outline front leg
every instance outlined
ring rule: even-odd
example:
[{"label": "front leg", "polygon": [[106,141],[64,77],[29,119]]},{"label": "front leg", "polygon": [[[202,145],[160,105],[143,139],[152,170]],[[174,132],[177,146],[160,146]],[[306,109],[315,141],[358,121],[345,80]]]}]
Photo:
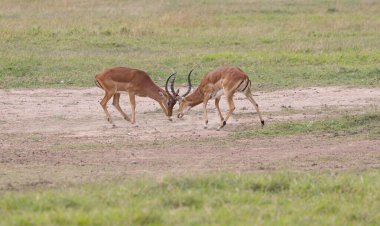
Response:
[{"label": "front leg", "polygon": [[131,121],[129,117],[128,117],[126,113],[124,113],[119,104],[120,97],[120,93],[116,93],[115,95],[114,93],[113,100],[113,104],[117,110],[121,113],[125,120],[129,121],[129,122]]},{"label": "front leg", "polygon": [[136,105],[135,101],[135,97],[134,93],[129,93],[130,102],[131,108],[131,123],[134,124],[135,124],[136,120],[135,122],[135,109]]},{"label": "front leg", "polygon": [[204,115],[204,120],[205,124],[204,122],[204,126],[205,130],[207,128],[208,120],[207,105],[209,99],[209,95],[205,95],[204,102],[203,100]]}]

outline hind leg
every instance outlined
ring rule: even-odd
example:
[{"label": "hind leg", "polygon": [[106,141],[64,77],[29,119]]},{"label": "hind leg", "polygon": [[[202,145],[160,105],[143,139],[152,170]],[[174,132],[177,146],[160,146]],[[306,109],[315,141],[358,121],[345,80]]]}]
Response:
[{"label": "hind leg", "polygon": [[129,122],[131,121],[129,117],[128,117],[126,113],[123,112],[119,104],[120,97],[120,93],[115,93],[113,97],[113,103],[112,103],[119,112],[121,113],[125,120],[129,121]]},{"label": "hind leg", "polygon": [[111,99],[114,94],[114,92],[108,92],[106,91],[105,95],[101,102],[100,103],[100,104],[102,107],[106,115],[107,121],[115,127],[115,124],[114,124],[110,114],[109,113],[107,109],[107,104],[110,99]]},{"label": "hind leg", "polygon": [[224,120],[224,119],[221,112],[219,105],[219,104],[221,97],[217,97],[215,100],[215,105],[218,112],[218,114],[220,118],[221,122],[225,121]]},{"label": "hind leg", "polygon": [[207,104],[209,99],[209,95],[205,95],[205,97],[203,101],[204,115],[204,126],[205,130],[207,128],[208,120]]},{"label": "hind leg", "polygon": [[219,129],[216,130],[219,130],[225,126],[227,121],[232,114],[235,109],[235,107],[233,99],[233,93],[231,94],[227,94],[227,99],[228,107],[229,109],[225,118],[222,122],[221,126],[217,128]]},{"label": "hind leg", "polygon": [[258,105],[255,100],[254,100],[251,92],[250,89],[247,89],[246,93],[245,91],[244,93],[247,98],[254,106],[257,112],[260,119],[261,124],[263,127],[265,123],[263,119],[259,110]]}]

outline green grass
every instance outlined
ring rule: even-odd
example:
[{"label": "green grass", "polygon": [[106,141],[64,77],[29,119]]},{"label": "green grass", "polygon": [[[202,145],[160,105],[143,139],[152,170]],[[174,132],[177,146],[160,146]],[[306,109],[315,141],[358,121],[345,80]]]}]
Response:
[{"label": "green grass", "polygon": [[372,86],[378,87],[380,83],[380,34],[377,29],[380,19],[380,3],[376,1],[310,1],[306,0],[292,1],[255,1],[231,0],[222,2],[213,0],[144,1],[56,0],[17,1],[0,0],[0,88],[61,87],[92,87],[94,75],[105,68],[113,66],[128,66],[145,70],[159,83],[175,69],[179,74],[178,83],[185,83],[185,76],[191,68],[195,68],[194,78],[196,83],[207,72],[223,65],[236,65],[246,71],[254,82],[255,89],[274,89],[290,87],[337,85]]},{"label": "green grass", "polygon": [[162,182],[142,179],[137,179],[122,182],[99,185],[83,185],[69,188],[53,189],[43,189],[25,192],[11,191],[0,193],[0,225],[158,225],[378,225],[380,221],[380,174],[377,170],[359,173],[341,173],[337,174],[319,173],[297,173],[275,172],[262,174],[258,173],[250,174],[221,173],[205,176],[196,176],[180,178],[165,178]]},{"label": "green grass", "polygon": [[[222,65],[235,65],[241,67],[251,78],[255,89],[276,89],[307,86],[351,85],[355,86],[380,87],[380,34],[378,30],[380,19],[380,1],[336,1],[316,0],[279,1],[213,0],[150,1],[114,0],[107,1],[93,0],[0,0],[0,88],[69,87],[92,87],[95,74],[109,66],[126,66],[143,69],[162,85],[165,77],[175,69],[178,73],[178,84],[185,83],[185,75],[194,67],[194,84],[206,73]],[[0,225],[239,225],[380,225],[380,173],[376,171],[355,173],[346,172],[335,175],[324,173],[286,173],[274,172],[238,174],[225,173],[177,178],[167,178],[162,181],[143,179],[135,179],[112,183],[102,181],[96,184],[70,186],[56,189],[34,188],[28,191],[0,191]],[[369,113],[363,115],[347,116],[325,120],[269,124],[262,129],[253,129],[235,133],[233,139],[244,139],[256,136],[275,136],[326,133],[335,136],[363,136],[375,140],[380,136],[379,113]],[[103,144],[89,142],[69,145],[72,150],[89,150],[102,148]],[[212,138],[199,142],[224,144]],[[61,145],[53,149],[58,151],[66,147]]]},{"label": "green grass", "polygon": [[378,139],[380,136],[380,114],[376,112],[359,115],[341,116],[336,118],[310,121],[290,121],[267,125],[263,128],[256,128],[237,132],[234,134],[235,138],[247,138],[257,136],[282,136],[286,135],[309,134],[314,134],[318,133],[323,134],[329,134],[333,136],[351,136],[364,137],[368,139]]}]

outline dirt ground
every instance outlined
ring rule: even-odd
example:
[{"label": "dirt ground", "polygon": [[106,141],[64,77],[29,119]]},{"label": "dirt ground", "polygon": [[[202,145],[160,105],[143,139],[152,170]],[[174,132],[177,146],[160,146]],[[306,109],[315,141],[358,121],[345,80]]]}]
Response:
[{"label": "dirt ground", "polygon": [[[117,127],[113,128],[105,119],[105,115],[99,104],[104,92],[98,88],[90,89],[46,89],[24,90],[0,90],[0,190],[17,189],[39,186],[54,186],[130,178],[138,176],[159,177],[170,175],[201,174],[206,172],[229,171],[239,172],[269,170],[362,170],[380,167],[380,140],[350,137],[334,137],[323,135],[302,135],[271,138],[260,138],[232,140],[228,138],[237,131],[261,126],[253,105],[240,94],[236,95],[235,101],[236,109],[233,117],[222,131],[216,131],[219,121],[213,101],[209,102],[209,128],[203,130],[202,107],[198,106],[182,119],[174,117],[172,122],[168,121],[157,103],[147,98],[137,98],[136,119],[139,127],[133,126],[123,118],[109,102],[109,109]],[[283,121],[300,120],[313,120],[341,115],[357,114],[380,109],[380,88],[313,87],[267,92],[255,92],[256,98],[267,124]],[[128,114],[130,111],[127,94],[121,96],[121,106]],[[221,109],[226,110],[226,101],[222,98]],[[179,105],[174,108],[176,113]]]}]

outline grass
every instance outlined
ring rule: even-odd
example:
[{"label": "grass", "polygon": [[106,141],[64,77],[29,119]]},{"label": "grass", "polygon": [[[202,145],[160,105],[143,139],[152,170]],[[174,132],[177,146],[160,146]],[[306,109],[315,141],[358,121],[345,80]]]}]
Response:
[{"label": "grass", "polygon": [[196,176],[180,178],[166,178],[162,181],[156,181],[141,179],[136,179],[126,182],[118,182],[100,185],[83,185],[69,188],[53,189],[43,189],[25,192],[9,191],[0,193],[0,225],[181,225],[360,225],[378,225],[380,221],[380,193],[378,192],[380,177],[379,171],[366,171],[368,172],[331,174],[325,173],[299,173],[275,172],[262,174],[258,173],[252,174],[220,173],[206,176]]},{"label": "grass", "polygon": [[[163,85],[164,79],[175,69],[179,75],[177,79],[179,84],[185,83],[185,75],[194,67],[194,84],[206,73],[222,65],[235,65],[241,67],[252,79],[254,88],[265,90],[295,87],[342,85],[380,87],[380,34],[378,30],[380,19],[380,3],[376,1],[328,1],[324,0],[268,1],[229,0],[221,2],[214,0],[149,1],[115,0],[106,1],[94,0],[0,0],[0,88],[71,87],[92,87],[94,75],[105,68],[113,66],[126,66],[143,69],[149,73],[155,81]],[[111,183],[99,180],[98,184],[78,185],[52,189],[42,188],[44,181],[34,187],[18,191],[0,191],[0,225],[228,225],[380,225],[380,173],[376,171],[358,172],[341,172],[337,174],[300,172],[235,173],[223,173],[177,178],[169,177],[160,181],[143,178]],[[331,119],[306,122],[289,122],[270,124],[262,129],[252,129],[235,133],[230,139],[244,139],[256,136],[278,136],[304,134],[330,134],[334,136],[357,136],[376,140],[380,135],[379,114],[375,112],[361,115],[339,117]],[[92,150],[104,147],[102,143],[86,142],[67,145],[58,145],[51,150],[59,151],[66,148],[73,150]],[[217,139],[211,138],[205,140],[187,141],[196,144],[200,142],[224,144]],[[17,173],[21,166],[15,165],[13,173]],[[164,144],[149,143],[148,147]],[[82,171],[70,168],[75,174]],[[116,143],[112,148],[118,148],[120,144]]]},{"label": "grass", "polygon": [[376,1],[309,1],[305,0],[268,2],[263,0],[256,1],[234,0],[221,2],[212,0],[206,1],[197,0],[169,1],[144,1],[56,0],[17,1],[0,0],[0,88],[63,87],[92,87],[94,75],[105,68],[113,66],[128,66],[145,70],[160,84],[174,70],[179,72],[178,83],[185,83],[185,76],[191,68],[195,68],[194,79],[196,84],[205,73],[222,65],[237,65],[247,72],[253,81],[256,89],[276,89],[289,87],[339,85],[370,86],[380,87],[380,34],[377,29],[380,19],[380,3]]},{"label": "grass", "polygon": [[378,139],[380,136],[380,114],[377,112],[373,112],[360,115],[354,115],[342,116],[331,119],[327,119],[311,121],[294,121],[282,122],[266,126],[262,129],[256,128],[248,130],[236,132],[235,134],[235,138],[247,138],[257,136],[282,136],[287,135],[310,134],[314,134],[318,133],[323,134],[329,134],[333,136],[351,136],[364,137],[368,139]]}]

